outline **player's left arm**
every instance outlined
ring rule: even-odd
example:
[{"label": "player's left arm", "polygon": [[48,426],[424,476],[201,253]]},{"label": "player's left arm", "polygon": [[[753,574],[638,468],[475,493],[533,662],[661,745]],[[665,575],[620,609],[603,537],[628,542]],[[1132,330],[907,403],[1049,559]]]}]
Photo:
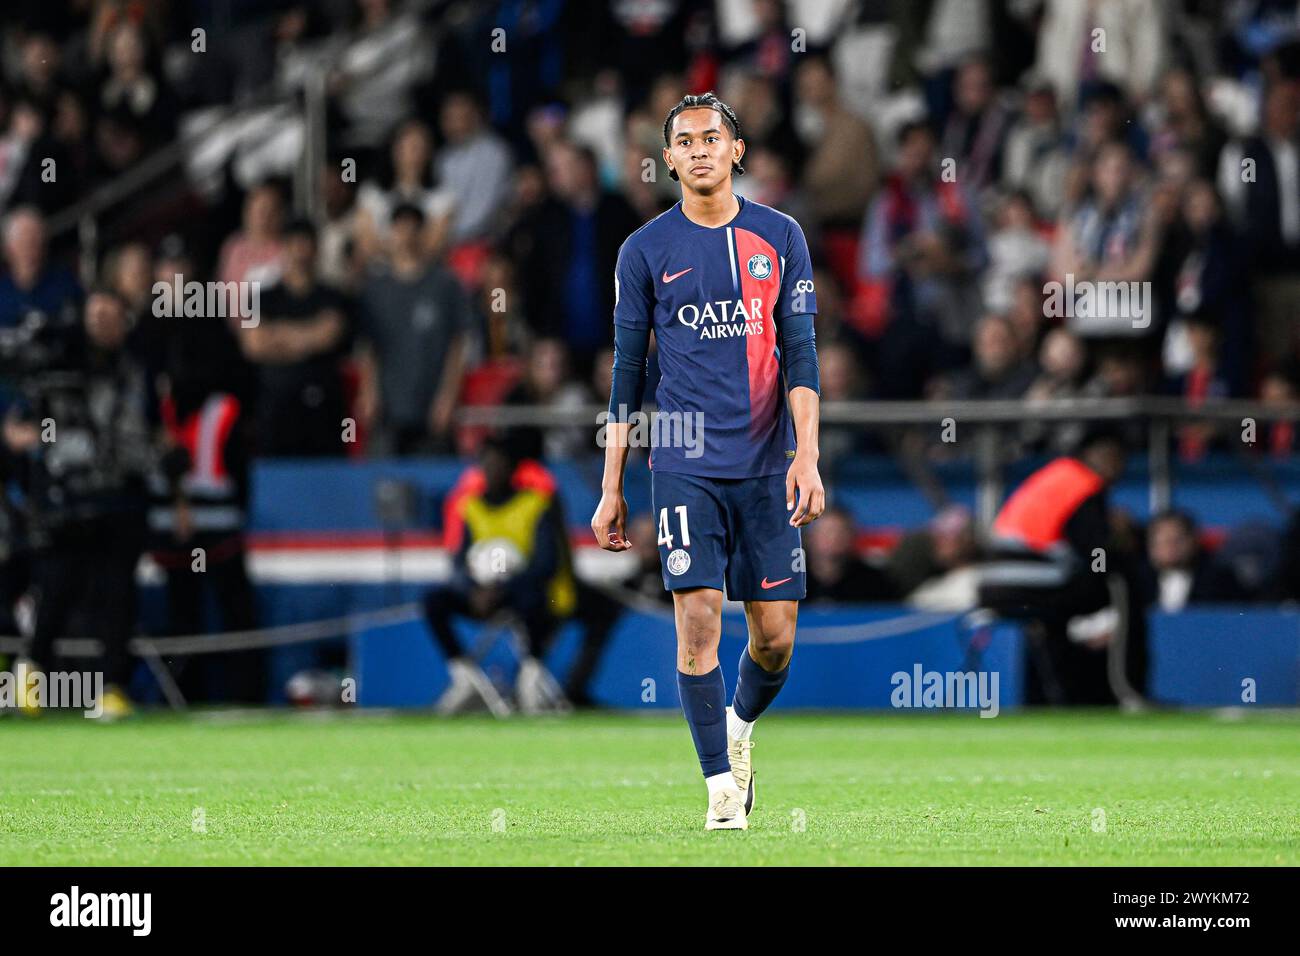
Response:
[{"label": "player's left arm", "polygon": [[787,510],[793,512],[789,523],[796,527],[805,526],[820,516],[825,507],[825,493],[818,470],[819,450],[819,377],[816,351],[814,321],[816,303],[810,258],[802,231],[792,221],[784,257],[782,283],[777,310],[782,362],[796,441],[795,456],[787,473],[786,486]]},{"label": "player's left arm", "polygon": [[796,453],[787,474],[786,484],[787,510],[793,510],[797,497],[798,507],[789,520],[792,526],[801,527],[810,523],[821,515],[825,507],[825,494],[818,468],[819,394],[811,388],[800,385],[790,389],[789,400],[796,436]]}]

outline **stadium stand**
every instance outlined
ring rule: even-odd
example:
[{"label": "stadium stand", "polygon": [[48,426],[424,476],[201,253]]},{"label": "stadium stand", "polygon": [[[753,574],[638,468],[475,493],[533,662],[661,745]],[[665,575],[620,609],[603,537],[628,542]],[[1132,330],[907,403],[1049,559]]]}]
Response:
[{"label": "stadium stand", "polygon": [[[0,313],[5,511],[0,653],[20,653],[38,626],[32,584],[46,581],[70,523],[138,521],[140,594],[83,594],[64,637],[121,642],[95,625],[106,605],[137,621],[135,700],[331,700],[341,674],[356,675],[365,705],[430,705],[446,686],[444,667],[412,602],[451,575],[465,478],[489,433],[507,438],[531,467],[515,479],[559,503],[576,578],[624,608],[569,695],[608,706],[635,703],[644,666],[643,642],[672,636],[663,605],[639,586],[636,556],[600,553],[585,523],[599,494],[598,416],[610,391],[614,257],[625,236],[678,198],[660,158],[662,118],[683,93],[715,89],[739,114],[748,152],[737,192],[790,214],[805,228],[816,269],[823,408],[822,468],[839,532],[807,536],[811,568],[821,598],[807,612],[809,659],[782,706],[888,706],[855,691],[849,675],[864,668],[957,667],[975,646],[1017,684],[1003,704],[1021,703],[1031,641],[1014,623],[970,621],[993,518],[1012,489],[1102,421],[1122,435],[1131,459],[1108,496],[1109,551],[1129,585],[1129,638],[1150,650],[1138,690],[1154,701],[1209,705],[1234,699],[1218,662],[1250,660],[1253,673],[1291,674],[1260,693],[1295,705],[1300,566],[1300,8],[1284,1],[1095,3],[1104,51],[1071,0],[895,4],[856,0],[623,4],[360,0],[9,2],[0,11],[0,208],[4,213]],[[136,396],[148,431],[102,438],[81,486],[35,461],[42,408],[82,408],[91,434],[104,429],[70,395],[93,379]],[[124,310],[125,337],[87,358],[69,343],[95,331],[97,295]],[[589,619],[563,626],[546,663],[558,676],[570,673]],[[201,545],[213,575],[209,610],[184,580],[185,552]],[[627,492],[634,515],[650,509],[645,456],[634,452]],[[484,669],[509,686],[513,659],[487,656]],[[217,631],[251,634],[209,647],[182,638]],[[505,28],[512,56],[492,55],[495,28]],[[256,291],[246,302],[213,282]]]}]

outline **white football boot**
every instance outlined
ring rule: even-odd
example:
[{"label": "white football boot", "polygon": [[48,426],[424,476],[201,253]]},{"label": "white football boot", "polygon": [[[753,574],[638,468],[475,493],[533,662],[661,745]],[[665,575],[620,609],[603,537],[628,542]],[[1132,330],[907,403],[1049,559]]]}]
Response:
[{"label": "white football boot", "polygon": [[728,754],[733,777],[742,793],[745,813],[749,815],[752,811],[755,793],[751,751],[754,745],[752,740],[740,740],[728,736]]},{"label": "white football boot", "polygon": [[744,830],[749,827],[744,805],[744,794],[738,789],[727,788],[717,791],[711,798],[705,826],[705,830]]}]

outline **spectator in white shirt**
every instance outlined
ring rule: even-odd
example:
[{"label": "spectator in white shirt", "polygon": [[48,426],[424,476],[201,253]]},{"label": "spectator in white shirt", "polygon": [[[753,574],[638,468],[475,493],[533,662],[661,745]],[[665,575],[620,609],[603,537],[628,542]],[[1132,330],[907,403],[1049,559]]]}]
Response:
[{"label": "spectator in white shirt", "polygon": [[485,238],[496,225],[497,213],[510,197],[512,160],[508,146],[485,122],[480,107],[468,93],[458,92],[448,96],[441,110],[441,129],[447,143],[439,157],[437,165],[439,182],[456,197],[457,207],[451,231],[451,242],[455,244]]},{"label": "spectator in white shirt", "polygon": [[392,174],[387,183],[372,178],[363,182],[358,192],[358,210],[355,235],[358,254],[364,263],[387,254],[392,211],[400,205],[413,205],[421,209],[425,217],[423,236],[426,255],[436,258],[442,250],[450,230],[455,200],[451,191],[433,184],[432,133],[420,120],[409,120],[399,128],[393,140],[391,152]]}]

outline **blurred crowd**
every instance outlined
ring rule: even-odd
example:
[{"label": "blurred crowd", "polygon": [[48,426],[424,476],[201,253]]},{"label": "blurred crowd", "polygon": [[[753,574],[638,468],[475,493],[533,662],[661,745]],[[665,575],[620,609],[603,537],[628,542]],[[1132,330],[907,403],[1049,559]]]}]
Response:
[{"label": "blurred crowd", "polygon": [[[483,431],[455,427],[459,405],[508,403],[566,407],[605,402],[609,381],[613,261],[623,237],[679,198],[660,161],[662,118],[683,92],[714,88],[740,115],[748,170],[736,190],[792,214],[807,232],[817,269],[823,398],[1025,399],[1174,394],[1196,403],[1223,396],[1293,401],[1300,367],[1300,89],[1297,3],[1253,0],[1224,5],[1194,0],[981,0],[575,4],[541,0],[481,4],[390,0],[193,4],[124,0],[6,4],[0,115],[0,205],[6,210],[0,329],[82,307],[92,286],[117,295],[128,315],[129,350],[164,389],[183,372],[239,399],[252,455],[290,456],[472,452]],[[325,143],[293,140],[289,154],[249,159],[236,150],[200,183],[185,162],[96,214],[94,236],[64,215],[57,236],[45,224],[179,137],[200,152],[205,110],[303,94],[313,75],[324,85]],[[258,282],[263,290],[257,328],[156,318],[152,284],[184,279]],[[1050,283],[1139,283],[1146,291],[1117,315],[1053,307]],[[523,435],[548,456],[574,456],[594,447],[594,428]],[[865,429],[829,430],[826,453],[832,458],[879,446]],[[1212,429],[1189,426],[1179,433],[1178,453],[1194,460],[1214,444]],[[1020,437],[1028,449],[1059,451],[1070,433],[1028,425]],[[1293,426],[1267,427],[1259,445],[1284,456],[1297,446]]]},{"label": "blurred crowd", "polygon": [[[201,598],[188,571],[192,544],[203,544],[228,629],[255,624],[241,534],[250,460],[476,453],[490,432],[457,421],[463,406],[601,407],[610,392],[614,260],[623,238],[681,197],[661,160],[663,118],[684,93],[713,89],[737,111],[747,150],[737,193],[793,215],[809,239],[820,311],[816,318],[823,399],[1023,400],[1026,420],[1004,436],[1009,448],[1052,456],[1071,449],[1079,428],[1034,422],[1035,401],[1172,394],[1193,405],[1228,396],[1291,404],[1300,388],[1300,2],[1280,0],[738,0],[582,3],[559,0],[8,0],[0,11],[0,393],[4,422],[0,477],[23,486],[26,511],[6,513],[5,542],[26,536],[39,559],[21,569],[0,554],[0,595],[15,597],[33,580],[70,609],[88,588],[115,609],[90,623],[121,648],[135,621],[128,581],[145,546],[170,579],[173,634],[198,631]],[[849,513],[833,508],[809,531],[810,599],[909,599],[938,606],[954,580],[981,558],[969,514],[949,508],[869,564]],[[1144,531],[1142,600],[1172,609],[1190,600],[1275,599],[1288,571],[1246,542],[1210,561],[1191,516],[1171,511]],[[822,429],[824,470],[869,451],[917,450],[933,460],[966,453],[969,446],[840,424]],[[510,454],[525,460],[596,460],[596,424],[511,429]],[[1175,454],[1195,462],[1228,438],[1199,422],[1174,430]],[[1293,421],[1262,422],[1253,451],[1289,458],[1300,440]],[[1076,290],[1132,289],[1119,308],[1083,307]],[[46,419],[87,437],[41,457]],[[663,596],[652,547],[629,586]],[[68,622],[48,613],[34,625],[38,653]],[[216,283],[235,291],[233,311],[200,304]]]}]

